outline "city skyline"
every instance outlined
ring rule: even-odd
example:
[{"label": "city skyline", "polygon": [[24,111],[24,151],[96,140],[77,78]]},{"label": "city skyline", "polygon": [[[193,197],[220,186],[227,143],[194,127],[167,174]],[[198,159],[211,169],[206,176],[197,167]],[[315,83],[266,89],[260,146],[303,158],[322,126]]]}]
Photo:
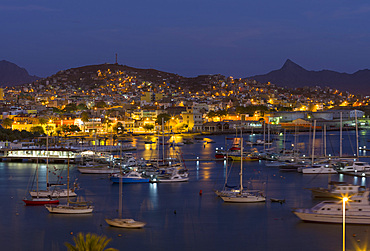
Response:
[{"label": "city skyline", "polygon": [[117,52],[119,64],[140,68],[151,68],[188,77],[206,74],[220,74],[242,78],[265,73],[281,67],[288,58],[300,65],[308,70],[318,70],[327,69],[340,72],[352,73],[358,70],[370,68],[367,58],[369,52],[368,43],[370,39],[366,34],[368,26],[368,14],[370,10],[370,4],[364,1],[351,2],[339,1],[315,1],[300,3],[293,1],[278,2],[268,1],[257,2],[247,1],[206,1],[188,1],[137,1],[130,3],[75,2],[67,1],[60,3],[53,2],[35,1],[31,4],[26,1],[4,1],[0,6],[0,20],[6,24],[3,28],[3,38],[0,42],[3,59],[14,63],[28,70],[31,75],[46,77],[66,69],[95,64],[114,63]]}]

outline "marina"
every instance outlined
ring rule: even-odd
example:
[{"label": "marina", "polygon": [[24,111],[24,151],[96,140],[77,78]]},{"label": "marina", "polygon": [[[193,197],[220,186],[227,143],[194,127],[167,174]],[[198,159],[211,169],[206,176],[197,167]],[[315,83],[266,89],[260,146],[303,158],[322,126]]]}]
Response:
[{"label": "marina", "polygon": [[[329,179],[354,184],[360,186],[369,187],[369,178],[338,174],[305,175],[296,171],[292,172],[282,172],[278,167],[266,166],[264,160],[242,162],[244,191],[254,189],[265,192],[266,203],[226,203],[213,192],[224,187],[226,175],[226,164],[228,168],[228,184],[238,187],[241,161],[213,160],[216,148],[225,147],[225,135],[210,136],[215,143],[211,144],[196,143],[179,146],[186,163],[189,178],[188,182],[123,184],[122,191],[123,202],[122,211],[124,218],[146,223],[145,227],[138,229],[128,229],[109,226],[104,219],[117,217],[119,185],[112,182],[107,174],[81,174],[75,165],[71,165],[70,172],[71,181],[77,179],[79,189],[75,190],[77,197],[72,201],[93,201],[94,212],[78,215],[51,214],[42,206],[25,206],[23,200],[29,178],[35,173],[36,163],[0,162],[0,194],[3,201],[0,207],[0,211],[2,215],[0,227],[3,234],[0,238],[6,250],[64,250],[64,242],[70,242],[78,232],[89,232],[107,236],[112,239],[110,246],[122,250],[130,249],[139,250],[168,250],[170,246],[177,250],[222,250],[232,248],[246,247],[251,250],[340,250],[342,245],[342,228],[341,224],[309,223],[301,220],[291,211],[295,208],[311,208],[321,201],[312,197],[311,191],[304,188],[327,187]],[[355,246],[368,246],[368,236],[370,225],[347,224],[346,236],[348,250],[355,250]],[[151,159],[158,157],[156,144],[144,144],[144,137],[132,137],[132,144],[138,149],[135,153],[137,158]],[[40,175],[39,179],[40,189],[44,189],[46,164],[42,162],[39,166]],[[333,145],[337,147],[339,139],[338,134],[334,133],[329,136]],[[309,133],[303,133],[299,135],[301,142],[309,142]],[[261,139],[262,135],[253,136],[245,135],[245,140],[253,141]],[[368,131],[363,131],[360,140],[365,142],[370,136]],[[67,171],[65,164],[53,164],[53,166]],[[8,241],[14,235],[21,237],[18,242]],[[344,146],[344,152],[351,153],[348,141]],[[279,139],[275,140],[276,147],[282,147],[283,142]],[[60,204],[65,205],[68,199],[60,197]],[[360,160],[368,162],[370,158],[364,157]],[[67,177],[66,173],[61,173],[64,181]],[[331,154],[336,155],[334,147]],[[52,181],[58,177],[49,177]]]}]

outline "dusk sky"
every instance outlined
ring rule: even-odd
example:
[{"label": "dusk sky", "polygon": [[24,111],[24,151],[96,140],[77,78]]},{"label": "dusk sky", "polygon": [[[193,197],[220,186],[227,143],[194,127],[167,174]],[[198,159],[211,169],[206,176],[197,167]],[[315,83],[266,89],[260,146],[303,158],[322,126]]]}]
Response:
[{"label": "dusk sky", "polygon": [[44,77],[49,76],[61,70],[88,65],[115,62],[115,53],[118,53],[118,63],[138,68],[151,68],[190,77],[202,74],[222,74],[227,76],[244,77],[265,73],[280,68],[288,58],[308,70],[318,70],[327,69],[342,72],[352,73],[358,70],[370,68],[370,2],[362,0],[353,1],[331,0],[312,0],[308,1],[294,0],[275,1],[269,0],[252,1],[248,0],[179,0],[91,1],[2,0],[0,4],[1,36],[0,42],[1,54],[0,60],[7,60],[27,69],[29,74]]}]

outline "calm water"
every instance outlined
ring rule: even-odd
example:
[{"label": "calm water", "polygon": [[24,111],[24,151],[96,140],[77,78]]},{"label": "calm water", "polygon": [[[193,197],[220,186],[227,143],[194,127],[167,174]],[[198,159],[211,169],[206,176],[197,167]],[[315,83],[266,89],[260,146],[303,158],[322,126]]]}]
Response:
[{"label": "calm water", "polygon": [[[229,250],[233,249],[250,250],[342,250],[342,226],[335,224],[307,223],[300,221],[290,210],[295,207],[310,207],[318,202],[312,200],[310,192],[303,187],[326,186],[328,181],[328,175],[304,175],[293,172],[280,172],[277,168],[265,167],[263,162],[244,163],[244,187],[265,188],[268,199],[267,203],[249,204],[227,204],[214,195],[214,190],[222,188],[226,174],[224,161],[187,161],[186,165],[189,170],[190,179],[188,183],[170,184],[131,184],[123,186],[123,216],[147,222],[146,228],[137,230],[129,230],[109,227],[105,222],[104,217],[118,216],[118,185],[113,185],[105,175],[81,175],[72,165],[71,170],[72,179],[77,178],[81,188],[77,192],[82,200],[94,201],[95,211],[90,215],[52,215],[42,206],[24,206],[22,199],[25,195],[36,165],[28,163],[0,163],[0,225],[2,250],[66,250],[63,242],[70,242],[78,232],[103,234],[113,239],[109,246],[122,250]],[[225,136],[210,136],[216,143],[206,144],[199,142],[181,147],[184,159],[205,158],[213,158],[215,148],[225,146]],[[347,250],[355,250],[355,245],[362,247],[367,244],[367,238],[370,233],[370,226],[347,225]],[[144,137],[133,138],[132,144],[138,147],[137,156],[154,157],[158,154],[155,145],[144,145]],[[327,153],[339,154],[339,132],[329,132],[327,138]],[[308,132],[297,137],[291,135],[287,136],[286,146],[299,142],[299,146],[304,153],[310,141]],[[356,145],[354,132],[344,132],[343,153],[353,154]],[[369,179],[332,175],[331,179],[369,185]],[[240,164],[234,164],[231,170],[229,183],[238,185]],[[360,145],[370,145],[370,132],[362,131],[360,135]],[[315,153],[323,152],[321,133],[317,133]],[[40,187],[45,183],[45,164],[40,164]],[[63,169],[62,177],[66,180],[66,166],[50,164],[51,168]],[[269,198],[277,198],[286,199],[286,204],[270,203]],[[284,136],[279,136],[274,144],[282,148]],[[249,136],[245,135],[245,140],[261,139],[263,135]]]}]

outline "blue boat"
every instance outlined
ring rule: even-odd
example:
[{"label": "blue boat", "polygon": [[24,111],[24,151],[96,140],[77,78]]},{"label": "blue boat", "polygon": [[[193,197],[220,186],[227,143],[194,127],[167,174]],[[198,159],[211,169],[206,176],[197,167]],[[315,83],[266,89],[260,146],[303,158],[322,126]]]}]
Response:
[{"label": "blue boat", "polygon": [[121,179],[122,181],[122,183],[149,183],[150,179],[142,176],[141,174],[135,171],[130,171],[130,172],[124,175],[119,174],[115,174],[110,177],[110,180],[114,183],[119,183]]}]

